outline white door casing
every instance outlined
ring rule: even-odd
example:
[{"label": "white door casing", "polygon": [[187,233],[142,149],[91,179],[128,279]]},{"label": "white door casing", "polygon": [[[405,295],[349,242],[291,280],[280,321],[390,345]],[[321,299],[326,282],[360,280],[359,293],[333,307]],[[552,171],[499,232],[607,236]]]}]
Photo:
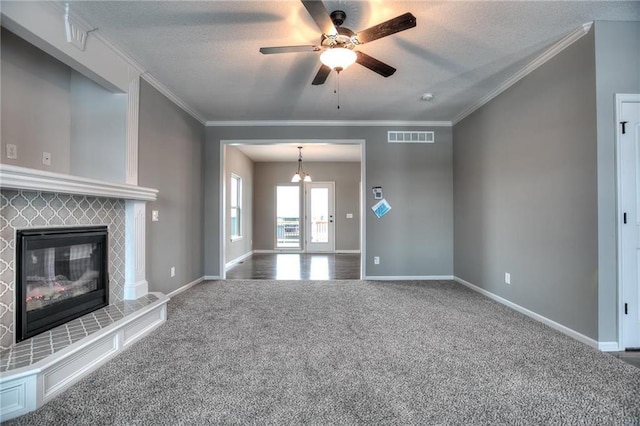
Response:
[{"label": "white door casing", "polygon": [[640,293],[639,289],[640,271],[640,95],[616,95],[616,112],[618,163],[619,231],[619,349],[623,350],[627,348],[640,348]]},{"label": "white door casing", "polygon": [[305,248],[306,252],[335,252],[335,215],[334,204],[335,182],[313,182],[311,183],[305,183]]}]

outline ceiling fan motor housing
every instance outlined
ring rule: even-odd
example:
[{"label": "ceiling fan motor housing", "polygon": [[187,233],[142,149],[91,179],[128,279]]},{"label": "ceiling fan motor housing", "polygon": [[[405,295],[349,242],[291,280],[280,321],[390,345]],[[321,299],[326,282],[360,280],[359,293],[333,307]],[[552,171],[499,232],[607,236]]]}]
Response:
[{"label": "ceiling fan motor housing", "polygon": [[335,26],[338,27],[342,25],[346,19],[346,14],[344,11],[340,10],[336,10],[332,12],[331,11],[330,17]]},{"label": "ceiling fan motor housing", "polygon": [[352,49],[358,44],[357,38],[355,37],[355,33],[351,30],[345,27],[336,27],[338,34],[334,36],[327,36],[323,34],[321,38],[321,46],[330,48],[337,47],[341,47],[345,48]]}]

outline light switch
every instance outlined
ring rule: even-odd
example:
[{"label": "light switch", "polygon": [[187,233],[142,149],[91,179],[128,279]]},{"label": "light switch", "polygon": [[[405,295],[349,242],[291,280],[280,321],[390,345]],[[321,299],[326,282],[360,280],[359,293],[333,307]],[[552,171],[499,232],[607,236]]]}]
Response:
[{"label": "light switch", "polygon": [[353,218],[353,214],[351,213],[347,213],[346,216],[347,219],[351,219]]},{"label": "light switch", "polygon": [[158,221],[159,219],[159,211],[157,210],[152,210],[152,221]]}]

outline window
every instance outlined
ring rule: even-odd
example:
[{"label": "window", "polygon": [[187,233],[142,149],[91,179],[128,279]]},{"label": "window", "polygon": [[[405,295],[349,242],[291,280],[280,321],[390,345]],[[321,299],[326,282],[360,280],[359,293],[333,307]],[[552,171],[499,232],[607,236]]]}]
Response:
[{"label": "window", "polygon": [[232,174],[231,177],[230,204],[231,232],[231,239],[234,240],[242,237],[242,179],[239,175]]}]

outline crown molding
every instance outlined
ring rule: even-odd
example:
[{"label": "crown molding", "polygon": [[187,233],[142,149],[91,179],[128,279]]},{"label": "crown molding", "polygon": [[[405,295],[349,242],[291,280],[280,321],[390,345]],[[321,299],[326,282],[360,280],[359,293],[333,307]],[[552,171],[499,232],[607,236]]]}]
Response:
[{"label": "crown molding", "polygon": [[172,92],[165,86],[154,76],[146,71],[145,73],[141,74],[141,77],[157,90],[179,107],[199,122],[204,125],[206,125],[207,121],[203,116],[185,102],[179,97]]},{"label": "crown molding", "polygon": [[451,127],[453,122],[447,121],[406,121],[384,120],[290,120],[257,120],[253,121],[206,121],[206,127],[228,127],[232,126],[243,127],[257,127],[262,126],[266,127],[285,126],[322,126],[326,127],[349,126],[372,126],[383,127],[402,126],[425,127]]},{"label": "crown molding", "polygon": [[[98,31],[101,29],[97,26],[91,35],[101,42],[130,65],[133,69],[139,73],[141,77],[175,104],[202,124],[206,124],[206,119],[199,113],[171,91],[146,69],[139,61],[116,45]],[[71,9],[67,10],[65,4],[55,1],[47,3],[51,6],[59,13],[63,15],[68,14],[73,20],[86,28],[94,28],[91,24],[79,16]],[[69,4],[72,8],[73,3]]]},{"label": "crown molding", "polygon": [[576,29],[560,40],[513,75],[491,92],[464,110],[452,119],[452,123],[455,125],[505,91],[519,81],[577,41],[589,32],[594,22],[587,22]]}]

